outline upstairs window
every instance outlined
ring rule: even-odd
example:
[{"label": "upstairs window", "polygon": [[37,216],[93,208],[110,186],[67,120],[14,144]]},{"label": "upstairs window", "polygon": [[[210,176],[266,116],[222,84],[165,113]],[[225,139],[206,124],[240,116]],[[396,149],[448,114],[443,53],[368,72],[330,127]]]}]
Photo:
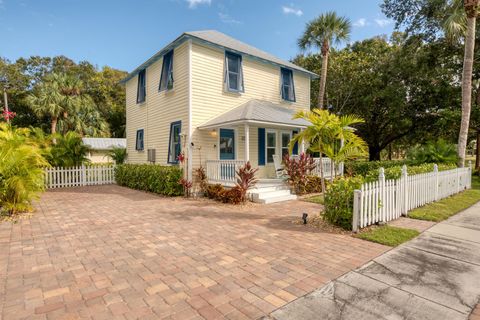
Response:
[{"label": "upstairs window", "polygon": [[138,151],[143,151],[144,149],[144,130],[142,129],[138,129],[136,135],[136,145],[135,149]]},{"label": "upstairs window", "polygon": [[169,148],[168,155],[168,162],[174,164],[178,163],[178,156],[180,155],[181,149],[181,136],[180,138],[181,130],[181,121],[177,121],[179,122],[175,122],[171,123],[170,132]]},{"label": "upstairs window", "polygon": [[244,92],[243,80],[242,63],[242,58],[240,55],[228,52],[226,52],[225,57],[225,87],[226,91],[239,92]]},{"label": "upstairs window", "polygon": [[169,90],[173,89],[173,85],[174,81],[173,76],[173,50],[170,51],[164,55],[161,75],[159,87],[159,91],[168,90]]},{"label": "upstairs window", "polygon": [[137,103],[141,103],[145,102],[146,94],[146,70],[144,69],[139,72],[138,77],[137,96]]},{"label": "upstairs window", "polygon": [[281,92],[282,98],[283,100],[295,102],[295,92],[293,78],[293,74],[292,70],[281,68]]}]

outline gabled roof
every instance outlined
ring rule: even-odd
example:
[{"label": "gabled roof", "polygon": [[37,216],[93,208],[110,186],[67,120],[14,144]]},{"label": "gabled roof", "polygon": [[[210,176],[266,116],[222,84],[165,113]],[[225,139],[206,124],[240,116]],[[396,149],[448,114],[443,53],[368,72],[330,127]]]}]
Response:
[{"label": "gabled roof", "polygon": [[126,148],[126,139],[124,138],[82,138],[82,140],[84,144],[89,146],[91,149],[96,150],[109,150],[113,148],[113,147],[122,148]]},{"label": "gabled roof", "polygon": [[199,129],[206,129],[213,128],[225,125],[245,123],[269,124],[283,126],[303,128],[311,124],[303,119],[292,119],[296,112],[297,111],[286,108],[268,101],[253,99],[231,110],[226,112],[215,118],[199,126]]},{"label": "gabled roof", "polygon": [[137,75],[141,71],[158,60],[167,52],[189,39],[201,43],[205,43],[214,46],[223,50],[228,50],[246,55],[267,63],[273,64],[282,67],[286,67],[310,75],[310,77],[315,78],[319,76],[314,73],[285,60],[283,60],[259,49],[244,43],[225,34],[214,30],[205,30],[203,31],[198,31],[186,32],[184,33],[130,73],[127,76],[122,82],[125,82]]}]

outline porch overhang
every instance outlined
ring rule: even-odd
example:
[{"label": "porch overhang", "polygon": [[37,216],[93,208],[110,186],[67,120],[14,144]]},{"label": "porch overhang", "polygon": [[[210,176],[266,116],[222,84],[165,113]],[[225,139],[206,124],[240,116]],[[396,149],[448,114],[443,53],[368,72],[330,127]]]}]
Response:
[{"label": "porch overhang", "polygon": [[230,110],[207,122],[197,128],[201,130],[213,129],[221,127],[234,126],[244,124],[267,127],[290,128],[306,128],[310,123],[303,119],[293,119],[296,112],[295,110],[283,107],[283,106],[266,101],[253,99],[231,110]]}]

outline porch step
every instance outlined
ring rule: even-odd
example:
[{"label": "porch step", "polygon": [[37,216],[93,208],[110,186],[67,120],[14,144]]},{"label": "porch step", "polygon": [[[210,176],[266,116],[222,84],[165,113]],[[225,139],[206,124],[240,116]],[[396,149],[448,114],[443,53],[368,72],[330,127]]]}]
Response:
[{"label": "porch step", "polygon": [[259,203],[265,204],[278,202],[292,200],[297,199],[296,195],[292,195],[288,186],[284,181],[280,180],[278,181],[270,181],[258,184],[256,187],[249,192],[254,202]]},{"label": "porch step", "polygon": [[262,199],[254,200],[254,202],[264,204],[268,204],[273,203],[287,201],[294,200],[298,199],[296,195],[288,194],[286,195],[278,196]]}]

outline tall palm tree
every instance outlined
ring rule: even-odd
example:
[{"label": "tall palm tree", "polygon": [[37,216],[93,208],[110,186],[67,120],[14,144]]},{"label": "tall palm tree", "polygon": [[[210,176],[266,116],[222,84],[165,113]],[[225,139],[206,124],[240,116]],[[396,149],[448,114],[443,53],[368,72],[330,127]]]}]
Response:
[{"label": "tall palm tree", "polygon": [[462,112],[461,125],[459,134],[457,150],[458,156],[458,166],[463,167],[465,163],[466,150],[470,120],[472,93],[472,81],[474,54],[475,40],[476,19],[478,15],[480,0],[453,0],[451,6],[451,13],[444,23],[445,32],[448,37],[453,39],[464,38],[465,45],[463,66],[462,79]]},{"label": "tall palm tree", "polygon": [[351,23],[348,18],[339,16],[334,12],[328,12],[307,23],[304,33],[298,41],[299,47],[304,50],[310,48],[315,48],[320,49],[322,57],[321,73],[320,80],[318,100],[317,105],[319,109],[323,109],[326,84],[327,73],[330,48],[332,44],[338,44],[349,39],[351,31]]},{"label": "tall palm tree", "polygon": [[69,114],[77,114],[82,107],[86,98],[83,92],[83,83],[78,79],[63,73],[53,73],[46,76],[43,82],[36,88],[35,92],[27,97],[27,101],[32,109],[37,115],[50,117],[51,121],[51,133],[55,135],[60,120],[69,118]]}]

